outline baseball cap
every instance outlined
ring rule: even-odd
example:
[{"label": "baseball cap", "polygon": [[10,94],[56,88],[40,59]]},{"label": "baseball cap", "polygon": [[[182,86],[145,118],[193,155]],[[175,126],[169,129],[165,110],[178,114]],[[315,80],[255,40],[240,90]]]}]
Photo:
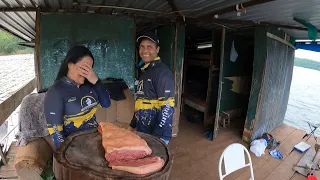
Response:
[{"label": "baseball cap", "polygon": [[159,40],[155,34],[156,33],[154,33],[150,31],[148,32],[147,32],[137,38],[137,43],[140,44],[140,41],[141,43],[142,39],[147,38],[149,39],[158,45],[159,45]]}]

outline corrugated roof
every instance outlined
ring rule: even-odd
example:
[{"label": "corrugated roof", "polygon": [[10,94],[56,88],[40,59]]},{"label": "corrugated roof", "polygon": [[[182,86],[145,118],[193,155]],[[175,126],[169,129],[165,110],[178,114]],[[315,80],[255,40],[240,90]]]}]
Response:
[{"label": "corrugated roof", "polygon": [[[245,14],[243,12],[239,18],[236,13],[237,12],[233,12],[222,15],[218,18],[227,19],[248,20],[264,22],[268,22],[285,25],[303,26],[293,20],[293,16],[294,17],[300,18],[308,21],[319,29],[320,29],[320,1],[318,0],[279,0],[270,2],[248,8]],[[307,39],[308,36],[306,31],[292,30],[282,29],[290,35],[295,37],[299,39]]]},{"label": "corrugated roof", "polygon": [[[86,11],[98,10],[107,14],[121,14],[136,15],[136,22],[138,26],[137,31],[143,31],[151,28],[163,23],[160,18],[175,19],[177,14],[173,12],[167,0],[79,0],[75,1],[71,0],[0,0],[0,8],[35,8],[38,7],[48,9],[80,9]],[[263,21],[281,24],[293,25],[303,27],[293,20],[293,16],[307,20],[320,29],[320,5],[320,0],[306,0],[302,1],[292,0],[278,0],[246,8],[246,13],[238,17],[235,11],[227,14],[220,15],[219,18],[228,19]],[[0,10],[0,26],[26,41],[33,41],[35,38],[35,11],[30,12],[30,9],[28,11],[4,12]],[[173,0],[177,8],[183,12],[187,20],[191,18],[198,18],[211,13],[231,6],[235,6],[240,3],[248,2],[250,0],[200,0],[196,1],[192,0]],[[74,2],[97,5],[114,6],[149,10],[154,12],[143,12],[126,9],[110,8],[98,7],[74,6]],[[307,31],[289,30],[285,31],[299,39],[307,39]],[[200,27],[213,28],[221,26],[221,24],[216,24],[210,23],[210,18],[208,22],[199,22]],[[232,25],[228,24],[227,27],[233,29],[249,27],[247,25]]]},{"label": "corrugated roof", "polygon": [[210,14],[208,13],[214,12],[218,10],[241,3],[247,2],[249,0],[200,0],[196,1],[192,0],[176,0],[174,1],[179,9],[190,10],[195,10],[193,11],[187,11],[183,14],[186,14],[186,16],[193,17],[199,17],[203,15]]}]

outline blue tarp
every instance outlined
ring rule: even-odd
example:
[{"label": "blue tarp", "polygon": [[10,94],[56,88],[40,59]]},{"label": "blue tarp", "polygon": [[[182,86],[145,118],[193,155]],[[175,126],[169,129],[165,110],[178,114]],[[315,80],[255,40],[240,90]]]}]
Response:
[{"label": "blue tarp", "polygon": [[296,49],[302,49],[316,52],[320,52],[320,44],[303,44],[297,43],[296,45]]}]

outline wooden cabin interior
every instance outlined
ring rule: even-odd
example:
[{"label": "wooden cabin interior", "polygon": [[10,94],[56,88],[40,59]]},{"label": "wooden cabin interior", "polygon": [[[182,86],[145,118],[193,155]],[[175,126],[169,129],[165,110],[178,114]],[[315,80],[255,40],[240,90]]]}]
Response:
[{"label": "wooden cabin interior", "polygon": [[[231,125],[238,127],[239,133],[241,137],[247,113],[249,98],[250,94],[254,55],[254,28],[239,32],[228,31],[225,36],[224,41],[224,48],[222,48],[222,30],[211,30],[193,26],[186,26],[185,51],[184,70],[182,94],[182,102],[183,112],[189,122],[197,124],[203,124],[206,130],[212,128],[217,111],[217,106],[219,102],[219,122],[222,127],[227,127]],[[219,96],[219,81],[222,82],[221,94]],[[223,57],[221,60],[221,53],[223,50]],[[223,62],[222,67],[220,62]]]}]

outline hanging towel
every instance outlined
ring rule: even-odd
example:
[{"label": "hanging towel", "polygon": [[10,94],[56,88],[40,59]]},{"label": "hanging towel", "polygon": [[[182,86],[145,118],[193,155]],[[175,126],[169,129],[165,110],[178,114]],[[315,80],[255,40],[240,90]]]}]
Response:
[{"label": "hanging towel", "polygon": [[233,40],[232,44],[230,56],[230,61],[235,62],[236,62],[237,58],[238,58],[238,54],[236,50],[234,45],[234,41]]}]

